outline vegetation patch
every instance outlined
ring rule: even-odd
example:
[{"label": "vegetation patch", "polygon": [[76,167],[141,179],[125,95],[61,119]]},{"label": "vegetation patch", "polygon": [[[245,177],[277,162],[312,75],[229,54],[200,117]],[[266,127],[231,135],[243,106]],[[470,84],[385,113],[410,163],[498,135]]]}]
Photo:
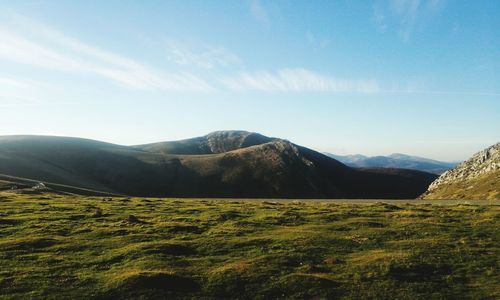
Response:
[{"label": "vegetation patch", "polygon": [[499,299],[500,207],[498,203],[480,204],[474,203],[383,203],[358,204],[321,201],[286,201],[163,199],[56,196],[41,201],[38,196],[5,193],[0,204],[0,299],[49,298],[79,299],[83,298],[126,299],[315,299]]},{"label": "vegetation patch", "polygon": [[142,253],[151,254],[156,254],[176,256],[190,256],[196,254],[196,250],[189,246],[181,244],[169,243],[151,243],[143,246],[140,250]]},{"label": "vegetation patch", "polygon": [[204,231],[203,229],[195,225],[173,225],[168,228],[168,230],[169,232],[174,233],[196,233],[194,234],[200,233]]},{"label": "vegetation patch", "polygon": [[350,255],[349,262],[358,265],[372,265],[376,263],[379,263],[387,261],[396,260],[401,260],[409,256],[408,252],[398,251],[391,251],[380,249],[373,250],[365,251],[361,252],[357,252]]},{"label": "vegetation patch", "polygon": [[14,219],[0,218],[0,225],[16,225],[20,223],[22,222],[19,220]]},{"label": "vegetation patch", "polygon": [[21,239],[10,241],[0,243],[0,249],[7,251],[34,251],[55,245],[57,244],[57,240],[50,238],[21,238]]},{"label": "vegetation patch", "polygon": [[173,272],[157,270],[132,270],[123,273],[113,279],[113,284],[117,286],[113,288],[108,293],[112,294],[115,293],[129,293],[140,294],[141,291],[146,291],[155,290],[173,292],[193,292],[199,290],[200,286],[196,281],[191,278],[173,273]]}]

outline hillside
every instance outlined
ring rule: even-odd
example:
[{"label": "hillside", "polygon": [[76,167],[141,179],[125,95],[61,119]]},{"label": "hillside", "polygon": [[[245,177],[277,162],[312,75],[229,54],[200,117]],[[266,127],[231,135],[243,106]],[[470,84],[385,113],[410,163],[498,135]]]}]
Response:
[{"label": "hillside", "polygon": [[427,192],[422,197],[426,199],[500,199],[500,143],[497,144],[477,153],[468,160],[462,163],[455,168],[446,172],[430,185]]},{"label": "hillside", "polygon": [[99,191],[71,186],[53,183],[45,181],[41,181],[5,175],[0,174],[0,192],[8,192],[12,194],[47,194],[51,195],[55,194],[62,195],[72,195],[95,196],[119,196],[121,195]]},{"label": "hillside", "polygon": [[423,193],[436,176],[425,172],[391,169],[354,169],[313,150],[299,146],[285,140],[266,137],[259,134],[241,131],[220,131],[205,136],[186,140],[128,147],[95,141],[75,138],[32,136],[10,136],[0,137],[0,174],[8,175],[61,184],[104,192],[138,196],[205,197],[240,197],[303,198],[414,198]]},{"label": "hillside", "polygon": [[145,194],[158,195],[165,191],[160,189],[166,177],[172,174],[162,156],[145,152],[129,147],[115,145],[86,139],[59,137],[35,136],[6,136],[0,138],[0,174],[8,175],[30,179],[55,183],[105,192],[135,195],[141,195]]},{"label": "hillside", "polygon": [[450,169],[456,166],[456,163],[444,162],[425,158],[416,156],[412,156],[404,154],[395,153],[388,156],[374,156],[370,157],[358,154],[354,155],[349,155],[343,156],[330,153],[324,153],[327,155],[349,166],[359,168],[397,168],[412,169],[437,174],[441,174]]}]

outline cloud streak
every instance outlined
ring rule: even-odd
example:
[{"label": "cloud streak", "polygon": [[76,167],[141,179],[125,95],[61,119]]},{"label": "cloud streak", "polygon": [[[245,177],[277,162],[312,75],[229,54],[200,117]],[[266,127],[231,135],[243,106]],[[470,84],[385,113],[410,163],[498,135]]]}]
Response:
[{"label": "cloud streak", "polygon": [[392,84],[391,86],[383,85],[374,79],[342,79],[300,68],[293,69],[282,69],[275,72],[270,71],[248,72],[242,72],[235,76],[219,77],[218,80],[224,89],[240,92],[255,91],[259,92],[304,93],[310,92],[339,93],[376,94],[407,94],[448,95],[489,96],[499,97],[500,93],[493,91],[444,91],[419,89],[412,85],[406,85]]},{"label": "cloud streak", "polygon": [[37,105],[41,103],[39,96],[43,91],[47,89],[47,86],[35,81],[29,80],[22,80],[7,76],[0,76],[0,106],[11,106],[19,104],[26,105]]},{"label": "cloud streak", "polygon": [[409,40],[416,27],[429,17],[443,9],[445,5],[445,0],[388,0],[386,1],[380,1],[375,4],[373,8],[372,19],[380,32],[386,32],[388,28],[395,27],[399,36],[405,41]]},{"label": "cloud streak", "polygon": [[0,28],[0,59],[46,69],[72,73],[93,74],[130,88],[145,90],[188,91],[204,91],[213,89],[206,81],[192,74],[184,72],[161,72],[131,59],[90,45],[65,35],[42,24],[38,24],[19,16],[17,19],[24,31],[20,32]]},{"label": "cloud streak", "polygon": [[224,77],[219,79],[222,84],[227,88],[238,91],[251,91],[276,92],[323,92],[346,93],[375,93],[380,91],[379,83],[375,80],[351,80],[341,79],[313,72],[306,69],[282,69],[276,72],[263,71],[257,72],[243,72],[235,77]]},{"label": "cloud streak", "polygon": [[[397,84],[389,88],[383,85],[376,79],[346,79],[320,73],[304,68],[286,68],[275,70],[271,69],[258,71],[246,70],[242,60],[236,55],[222,47],[202,45],[198,51],[172,42],[169,49],[173,61],[178,64],[177,69],[170,71],[158,70],[125,56],[102,49],[68,36],[47,26],[32,21],[19,16],[13,18],[16,26],[0,26],[0,60],[42,69],[77,75],[89,75],[106,80],[131,89],[169,92],[174,91],[204,92],[209,91],[230,91],[243,92],[248,91],[294,93],[319,92],[332,93],[360,93],[364,94],[387,93],[416,94],[445,94],[491,96],[500,96],[498,92],[456,92],[419,90],[414,87],[402,88]],[[6,76],[0,71],[0,102],[35,103],[43,95],[53,95],[55,88],[48,89],[39,83],[10,76]],[[439,10],[442,6],[442,1],[436,0],[420,4],[419,0],[393,0],[394,10],[401,14],[415,18],[423,4],[429,10]],[[211,71],[196,73],[183,71],[182,66],[194,66]],[[219,67],[233,67],[222,71]]]},{"label": "cloud streak", "polygon": [[[16,17],[20,30],[14,31],[0,27],[0,59],[39,68],[67,73],[80,74],[91,74],[132,89],[145,90],[176,91],[212,91],[217,90],[279,92],[330,92],[375,93],[380,90],[378,82],[374,80],[358,80],[340,79],[301,68],[288,68],[277,70],[267,70],[256,72],[247,71],[219,76],[215,70],[210,77],[201,77],[187,71],[163,72],[156,70],[127,57],[93,46],[71,37],[42,24],[36,23],[23,17]],[[239,57],[222,47],[205,46],[201,47],[201,51],[196,52],[181,44],[173,42],[167,45],[171,60],[181,66],[193,66],[211,70],[217,67],[230,66],[242,67],[243,63]]]},{"label": "cloud streak", "polygon": [[235,54],[223,47],[217,46],[205,45],[195,50],[191,47],[175,42],[168,42],[167,45],[168,59],[181,66],[193,66],[205,69],[213,69],[217,67],[228,67],[242,64],[241,59]]},{"label": "cloud streak", "polygon": [[269,16],[267,11],[263,6],[260,0],[251,0],[250,3],[250,12],[253,17],[259,22],[264,25],[268,25],[269,23]]}]

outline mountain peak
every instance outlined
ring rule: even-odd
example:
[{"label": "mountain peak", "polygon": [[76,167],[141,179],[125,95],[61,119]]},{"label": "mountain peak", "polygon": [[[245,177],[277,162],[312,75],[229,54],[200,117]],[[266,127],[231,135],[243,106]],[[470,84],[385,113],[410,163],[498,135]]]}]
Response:
[{"label": "mountain peak", "polygon": [[202,155],[223,153],[239,149],[266,143],[275,139],[257,133],[240,130],[225,130],[223,131],[215,131],[203,136],[177,141],[169,141],[135,146],[136,148],[150,152],[166,154],[187,155]]},{"label": "mountain peak", "polygon": [[274,139],[253,132],[234,130],[229,131],[216,131],[209,134],[205,136],[207,145],[212,153],[222,153],[252,146],[258,145],[269,142]]},{"label": "mountain peak", "polygon": [[217,136],[224,135],[222,136],[235,135],[246,135],[254,133],[255,132],[251,132],[244,130],[219,130],[211,132],[205,135],[208,137],[209,136]]},{"label": "mountain peak", "polygon": [[402,159],[412,158],[414,157],[406,154],[398,153],[393,153],[388,156],[388,157],[393,158],[398,158]]}]

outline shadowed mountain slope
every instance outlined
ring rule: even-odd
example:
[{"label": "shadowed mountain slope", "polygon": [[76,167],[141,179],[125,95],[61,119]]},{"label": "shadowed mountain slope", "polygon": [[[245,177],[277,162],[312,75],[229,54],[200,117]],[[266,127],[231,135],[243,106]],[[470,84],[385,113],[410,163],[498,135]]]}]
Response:
[{"label": "shadowed mountain slope", "polygon": [[82,139],[58,137],[24,136],[12,136],[0,137],[0,174],[10,175],[68,185],[105,192],[141,196],[212,197],[314,198],[413,198],[423,193],[436,176],[432,174],[417,171],[390,169],[354,169],[313,150],[279,139],[242,131],[220,131],[202,137],[174,142],[167,142],[129,147]]},{"label": "shadowed mountain slope", "polygon": [[163,182],[171,173],[168,168],[169,164],[165,163],[162,156],[141,151],[133,148],[89,140],[76,138],[36,136],[6,136],[0,138],[0,174],[4,174],[31,179],[56,183],[106,192],[129,194],[158,194],[162,192],[161,187]]},{"label": "shadowed mountain slope", "polygon": [[0,174],[0,192],[9,191],[7,192],[18,194],[43,194],[47,193],[52,194],[73,195],[96,196],[121,196],[116,194],[99,191],[71,186],[52,183],[50,182],[42,181],[4,175]]}]

